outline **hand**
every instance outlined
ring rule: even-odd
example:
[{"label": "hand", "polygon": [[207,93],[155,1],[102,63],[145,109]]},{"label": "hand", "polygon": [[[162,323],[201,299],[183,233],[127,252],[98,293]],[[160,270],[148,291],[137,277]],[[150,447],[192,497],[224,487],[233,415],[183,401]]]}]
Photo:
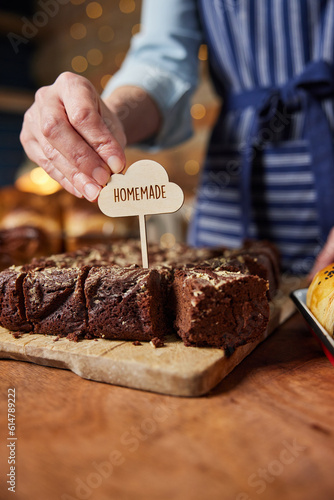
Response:
[{"label": "hand", "polygon": [[126,139],[122,124],[116,113],[110,110],[100,98],[92,84],[86,79],[78,75],[67,72],[60,75],[53,85],[40,88],[36,93],[35,101],[25,114],[20,139],[28,157],[44,169],[51,177],[57,181],[69,192],[79,197],[83,196],[92,202],[96,200],[103,185],[107,183],[112,173],[117,173],[123,170],[125,162],[124,148],[126,144]]},{"label": "hand", "polygon": [[308,276],[310,282],[314,277],[317,272],[326,267],[330,264],[334,262],[334,228],[332,228],[330,232],[327,240],[324,246],[320,252],[317,257],[314,265]]}]

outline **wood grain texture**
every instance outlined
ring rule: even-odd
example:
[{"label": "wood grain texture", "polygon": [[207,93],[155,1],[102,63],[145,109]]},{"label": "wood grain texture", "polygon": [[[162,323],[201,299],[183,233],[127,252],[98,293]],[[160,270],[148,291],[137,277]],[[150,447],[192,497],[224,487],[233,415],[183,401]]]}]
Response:
[{"label": "wood grain texture", "polygon": [[[249,500],[263,499],[268,500],[332,500],[334,488],[334,438],[333,434],[334,392],[333,369],[299,315],[294,315],[250,355],[208,395],[200,398],[178,398],[85,380],[68,371],[8,360],[0,360],[0,477],[1,499],[33,500],[37,499],[60,500],[78,499],[103,500]],[[17,490],[15,495],[7,492],[4,487],[7,470],[6,427],[7,387],[15,387],[17,395]]]},{"label": "wood grain texture", "polygon": [[0,357],[21,360],[59,368],[67,368],[83,378],[139,389],[177,396],[199,396],[208,392],[226,376],[262,341],[292,314],[294,306],[291,300],[283,294],[272,304],[268,330],[262,338],[246,345],[238,347],[229,358],[222,349],[190,347],[185,347],[182,341],[175,336],[168,337],[165,346],[157,349],[144,342],[139,346],[134,346],[131,341],[125,342],[100,339],[96,341],[85,340],[75,343],[64,338],[55,342],[55,336],[24,334],[16,340],[7,330],[0,328]]}]

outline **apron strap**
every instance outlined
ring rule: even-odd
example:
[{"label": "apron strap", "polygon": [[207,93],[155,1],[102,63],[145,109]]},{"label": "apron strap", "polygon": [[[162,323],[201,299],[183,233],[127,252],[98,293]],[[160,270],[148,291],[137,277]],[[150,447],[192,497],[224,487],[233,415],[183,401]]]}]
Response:
[{"label": "apron strap", "polygon": [[[334,209],[334,149],[332,133],[325,113],[321,105],[321,100],[330,97],[334,98],[334,65],[320,60],[309,63],[301,74],[288,81],[285,85],[279,88],[262,88],[235,95],[229,95],[224,103],[227,111],[254,107],[255,111],[248,138],[242,152],[241,199],[243,234],[245,238],[249,237],[249,229],[251,206],[251,183],[253,164],[256,153],[261,151],[266,142],[273,140],[272,135],[277,139],[277,128],[274,128],[273,123],[278,120],[285,128],[290,122],[291,113],[300,110],[304,111],[306,122],[305,136],[308,141],[312,159],[312,167],[314,176],[317,199],[317,206],[322,238],[325,242],[331,227],[331,220],[330,211]],[[265,134],[265,130],[270,130],[271,134]]]}]

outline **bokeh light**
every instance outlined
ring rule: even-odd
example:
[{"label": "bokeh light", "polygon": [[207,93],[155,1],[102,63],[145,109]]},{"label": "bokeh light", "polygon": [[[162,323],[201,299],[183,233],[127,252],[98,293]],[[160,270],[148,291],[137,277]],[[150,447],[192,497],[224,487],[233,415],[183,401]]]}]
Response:
[{"label": "bokeh light", "polygon": [[74,56],[71,62],[72,69],[76,72],[78,73],[82,73],[87,70],[88,66],[88,63],[86,58],[82,56]]},{"label": "bokeh light", "polygon": [[88,17],[92,19],[96,19],[100,17],[102,15],[103,11],[101,4],[97,2],[90,2],[86,7],[86,13]]},{"label": "bokeh light", "polygon": [[114,31],[112,27],[107,25],[103,26],[101,26],[98,31],[98,37],[100,41],[105,42],[109,42],[113,40],[114,36]]},{"label": "bokeh light", "polygon": [[138,33],[138,31],[139,33],[141,29],[141,25],[142,24],[138,23],[136,24],[132,27],[131,34],[134,35]]},{"label": "bokeh light", "polygon": [[117,53],[114,60],[117,67],[120,68],[125,58],[126,54],[125,52],[121,52]]},{"label": "bokeh light", "polygon": [[205,117],[206,113],[206,109],[204,105],[202,104],[198,103],[191,106],[191,115],[194,119],[199,120]]},{"label": "bokeh light", "polygon": [[84,24],[80,23],[74,23],[70,28],[70,34],[73,39],[79,40],[85,37],[87,33],[87,30]]},{"label": "bokeh light", "polygon": [[185,173],[192,176],[193,175],[197,175],[200,169],[200,165],[198,161],[194,160],[189,160],[185,163],[184,167]]},{"label": "bokeh light", "polygon": [[208,58],[208,52],[207,45],[203,44],[202,44],[199,49],[199,51],[198,56],[199,60],[206,61]]},{"label": "bokeh light", "polygon": [[160,238],[160,245],[164,248],[171,248],[175,245],[176,241],[175,236],[171,233],[164,233]]},{"label": "bokeh light", "polygon": [[60,184],[53,179],[40,167],[36,167],[21,176],[16,180],[15,184],[18,189],[22,191],[35,193],[43,195],[47,195],[52,194],[56,192],[61,189]]},{"label": "bokeh light", "polygon": [[119,4],[119,8],[121,11],[121,12],[126,14],[131,13],[135,10],[136,6],[135,1],[133,0],[120,0]]},{"label": "bokeh light", "polygon": [[105,75],[103,75],[100,81],[100,84],[103,90],[105,88],[108,82],[112,76],[113,75],[107,74]]},{"label": "bokeh light", "polygon": [[103,60],[103,56],[102,52],[98,49],[90,49],[87,53],[87,59],[90,65],[97,66],[101,64]]}]

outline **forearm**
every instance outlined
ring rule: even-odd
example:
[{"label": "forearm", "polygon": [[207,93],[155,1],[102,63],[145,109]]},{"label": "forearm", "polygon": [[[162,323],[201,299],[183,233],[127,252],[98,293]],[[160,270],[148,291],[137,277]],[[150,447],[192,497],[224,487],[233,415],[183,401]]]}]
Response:
[{"label": "forearm", "polygon": [[162,117],[159,108],[155,102],[145,90],[135,86],[123,86],[114,90],[104,101],[108,108],[117,115],[123,126],[127,141],[127,144],[131,144],[138,143],[155,135],[159,132],[162,124]]}]

